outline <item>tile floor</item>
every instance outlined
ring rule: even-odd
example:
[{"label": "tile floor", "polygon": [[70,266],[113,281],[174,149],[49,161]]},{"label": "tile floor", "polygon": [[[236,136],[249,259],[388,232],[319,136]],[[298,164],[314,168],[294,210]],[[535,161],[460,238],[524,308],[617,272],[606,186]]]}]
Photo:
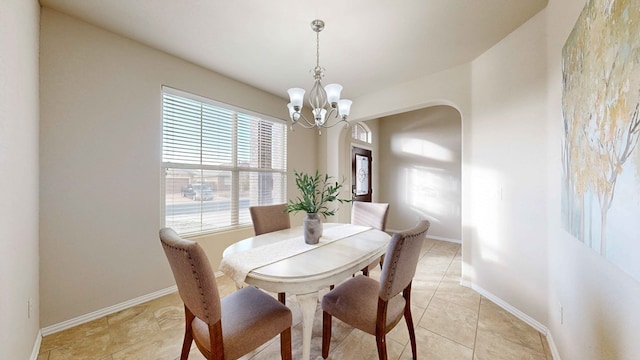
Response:
[{"label": "tile floor", "polygon": [[[523,359],[552,360],[546,340],[540,333],[468,288],[459,285],[461,264],[460,245],[426,239],[412,287],[412,305],[419,358],[434,360],[502,360],[518,360]],[[38,360],[66,360],[89,359],[103,360],[158,359],[174,360],[179,358],[184,328],[182,302],[177,294],[171,294],[43,338]],[[378,359],[374,337],[346,325],[334,318],[330,359]],[[412,359],[405,322],[401,322],[387,337],[389,359]],[[287,302],[294,314],[294,326],[292,334],[294,359],[301,359],[301,335],[300,312],[294,297],[288,297]],[[279,359],[279,340],[276,338],[242,359]],[[315,317],[311,355],[311,359],[321,359],[321,310]],[[218,281],[222,297],[236,289],[233,282],[225,276],[219,276]],[[194,344],[189,359],[204,359]],[[379,269],[370,276],[379,277]]]}]

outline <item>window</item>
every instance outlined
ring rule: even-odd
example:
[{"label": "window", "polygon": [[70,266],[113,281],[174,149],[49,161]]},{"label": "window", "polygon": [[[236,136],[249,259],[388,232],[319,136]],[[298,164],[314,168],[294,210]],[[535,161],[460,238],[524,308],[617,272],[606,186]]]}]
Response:
[{"label": "window", "polygon": [[364,124],[360,122],[353,124],[353,125],[351,129],[351,135],[353,139],[368,143],[371,143],[371,132],[368,127]]},{"label": "window", "polygon": [[233,228],[251,223],[248,206],[286,203],[286,144],[287,128],[284,122],[163,86],[163,136],[162,165],[164,172],[164,210],[165,226],[172,228],[181,234],[195,234]]}]

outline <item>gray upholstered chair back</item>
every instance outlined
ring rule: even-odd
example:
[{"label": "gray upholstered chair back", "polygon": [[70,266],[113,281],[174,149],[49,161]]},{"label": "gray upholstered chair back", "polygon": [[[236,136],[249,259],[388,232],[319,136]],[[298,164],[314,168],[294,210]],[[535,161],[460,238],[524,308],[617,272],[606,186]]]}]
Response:
[{"label": "gray upholstered chair back", "polygon": [[208,324],[213,324],[221,319],[221,305],[215,277],[205,252],[198,243],[180,238],[175,231],[169,228],[163,228],[159,233],[161,242],[174,276],[178,289],[179,294],[187,308],[197,317]]},{"label": "gray upholstered chair back", "polygon": [[255,236],[279,230],[291,228],[289,214],[285,212],[286,204],[278,204],[276,205],[253,206],[249,208],[254,228]]},{"label": "gray upholstered chair back", "polygon": [[382,203],[362,202],[354,201],[352,205],[351,214],[351,224],[357,225],[368,226],[382,231],[386,231],[386,223],[388,214],[389,204],[387,203]]},{"label": "gray upholstered chair back", "polygon": [[430,221],[423,220],[418,222],[414,228],[394,234],[388,246],[380,278],[380,284],[379,297],[383,300],[387,301],[405,289],[411,282],[414,277],[421,250],[426,233],[430,226]]}]

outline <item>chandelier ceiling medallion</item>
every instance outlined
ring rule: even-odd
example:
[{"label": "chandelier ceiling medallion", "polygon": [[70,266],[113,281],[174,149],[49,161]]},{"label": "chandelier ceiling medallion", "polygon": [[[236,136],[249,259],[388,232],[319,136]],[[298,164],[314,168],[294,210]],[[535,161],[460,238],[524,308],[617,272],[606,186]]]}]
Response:
[{"label": "chandelier ceiling medallion", "polygon": [[[302,113],[305,90],[301,88],[292,88],[287,91],[290,98],[290,102],[288,106],[291,119],[291,130],[297,124],[305,128],[309,129],[317,127],[319,134],[321,135],[322,128],[329,128],[341,123],[348,125],[347,118],[349,114],[352,101],[345,99],[340,99],[340,95],[343,87],[338,84],[329,84],[323,88],[321,81],[324,76],[325,69],[319,66],[319,34],[325,27],[324,21],[320,20],[315,20],[311,22],[311,28],[316,34],[316,66],[310,71],[313,73],[314,83],[308,96],[308,102],[311,107],[314,121],[310,122]],[[328,120],[334,118],[339,121],[329,125]]]}]

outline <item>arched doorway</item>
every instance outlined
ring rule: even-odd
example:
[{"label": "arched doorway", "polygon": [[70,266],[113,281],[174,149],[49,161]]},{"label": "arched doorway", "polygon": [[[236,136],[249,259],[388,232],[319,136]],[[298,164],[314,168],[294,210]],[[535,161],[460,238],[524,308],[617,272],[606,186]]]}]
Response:
[{"label": "arched doorway", "polygon": [[[340,177],[345,179],[345,185],[353,187],[352,172],[352,148],[357,145],[371,150],[373,159],[371,171],[372,175],[372,200],[378,202],[387,202],[391,204],[387,227],[390,231],[406,229],[414,225],[418,218],[428,218],[431,222],[430,237],[442,240],[461,242],[462,236],[462,197],[461,193],[462,175],[462,116],[456,108],[446,105],[437,105],[374,119],[363,123],[370,132],[371,142],[359,141],[353,137],[353,125],[341,132],[340,147]],[[350,211],[341,211],[340,221],[349,221]]]}]

